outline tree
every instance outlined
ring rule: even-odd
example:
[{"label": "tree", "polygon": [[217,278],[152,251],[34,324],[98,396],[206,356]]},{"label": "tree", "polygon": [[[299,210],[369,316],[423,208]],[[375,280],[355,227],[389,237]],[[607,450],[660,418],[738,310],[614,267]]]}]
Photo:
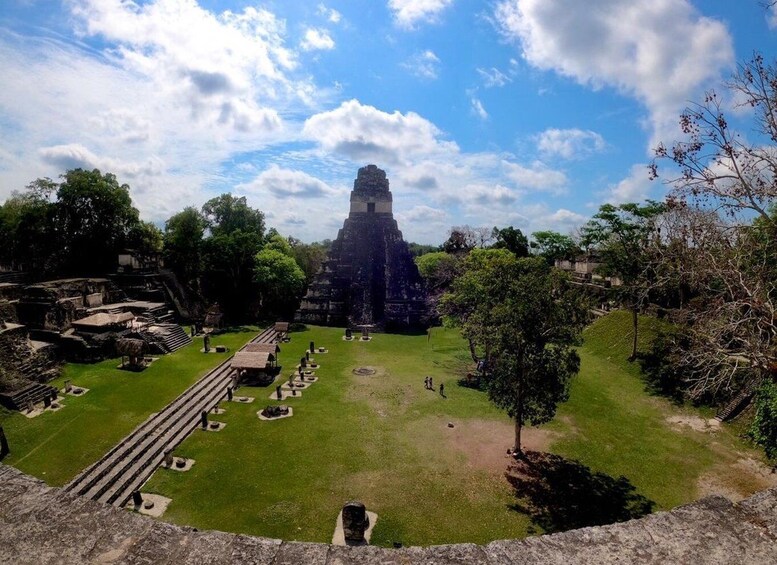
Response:
[{"label": "tree", "polygon": [[268,234],[267,240],[264,246],[263,250],[273,250],[278,251],[286,256],[293,257],[293,249],[289,241],[278,233],[274,228],[270,230],[273,234]]},{"label": "tree", "polygon": [[466,253],[475,248],[486,249],[494,237],[492,228],[484,227],[472,227],[467,224],[462,226],[455,226],[450,229],[449,237],[442,245],[442,250],[448,253],[456,253],[461,254]]},{"label": "tree", "polygon": [[62,259],[61,240],[57,237],[56,214],[56,205],[52,200],[58,185],[49,178],[35,180],[28,185],[23,193],[14,192],[0,208],[0,240],[4,243],[0,248],[0,261],[12,267],[27,271],[36,276],[55,273]]},{"label": "tree", "polygon": [[453,281],[461,272],[462,260],[459,256],[443,252],[435,252],[422,255],[415,258],[415,262],[419,270],[419,273],[426,283],[427,287],[432,293],[447,290]]},{"label": "tree", "polygon": [[442,244],[442,250],[447,253],[456,254],[465,254],[475,247],[475,243],[462,228],[455,227],[450,230],[449,238]]},{"label": "tree", "polygon": [[310,244],[306,244],[294,238],[289,237],[289,241],[292,255],[305,274],[307,285],[311,282],[323,263],[326,259],[331,242],[314,242]]},{"label": "tree", "polygon": [[199,288],[198,279],[201,273],[203,240],[206,227],[206,220],[196,208],[188,207],[167,220],[163,239],[164,258],[166,266],[172,270],[184,284],[195,289]]},{"label": "tree", "polygon": [[531,245],[541,257],[542,255],[550,265],[555,265],[556,260],[570,260],[580,253],[579,247],[575,242],[572,237],[550,230],[534,232],[532,235],[533,240]]},{"label": "tree", "polygon": [[777,382],[771,381],[767,381],[761,385],[757,393],[756,400],[756,411],[755,416],[749,431],[749,435],[757,444],[763,447],[770,460],[777,460]]},{"label": "tree", "polygon": [[440,250],[440,246],[431,245],[427,244],[421,244],[413,242],[408,242],[408,248],[412,257],[415,258],[421,256],[425,254],[437,252]]},{"label": "tree", "polygon": [[127,236],[127,244],[128,248],[132,249],[140,256],[147,260],[156,256],[162,251],[163,245],[163,233],[153,222],[140,221],[137,225],[131,228]]},{"label": "tree", "polygon": [[63,246],[64,270],[71,273],[83,274],[90,273],[104,273],[112,270],[116,263],[118,252],[127,245],[128,233],[140,223],[138,212],[132,205],[128,184],[119,184],[114,174],[109,173],[103,174],[98,170],[86,171],[82,169],[73,169],[65,173],[57,191],[57,231]]},{"label": "tree", "polygon": [[491,238],[496,241],[491,247],[499,249],[501,248],[509,250],[517,257],[527,257],[529,254],[529,245],[528,240],[521,230],[508,225],[508,227],[500,229],[496,227],[493,228]]},{"label": "tree", "polygon": [[508,277],[517,259],[512,253],[504,249],[489,250],[474,249],[462,261],[461,274],[455,278],[450,292],[442,296],[439,306],[444,321],[460,328],[463,336],[468,342],[472,359],[476,362],[483,360],[489,366],[496,346],[496,325],[498,321],[493,314],[500,305],[505,303],[510,289]]},{"label": "tree", "polygon": [[638,314],[650,291],[654,278],[647,251],[648,247],[657,237],[656,218],[665,211],[665,204],[649,201],[644,205],[630,203],[618,205],[604,204],[588,223],[582,229],[582,245],[592,246],[600,256],[602,264],[599,270],[605,276],[618,277],[622,283],[619,289],[621,298],[632,312],[633,328],[633,342],[630,360],[636,359],[638,338]]},{"label": "tree", "polygon": [[[733,395],[743,387],[774,380],[777,372],[777,318],[777,214],[773,208],[777,197],[777,67],[766,63],[761,55],[755,54],[751,60],[739,66],[738,71],[726,85],[731,94],[727,97],[752,110],[753,124],[751,134],[745,137],[729,126],[720,98],[713,92],[708,92],[701,103],[692,105],[680,115],[680,125],[686,138],[670,147],[660,144],[651,167],[651,177],[658,177],[659,163],[668,162],[671,170],[679,169],[679,175],[670,176],[667,182],[672,186],[669,204],[676,208],[697,211],[687,215],[683,236],[686,245],[677,246],[674,262],[698,298],[691,302],[685,314],[689,344],[681,358],[682,368],[692,396],[721,392]],[[725,215],[725,219],[718,216],[718,209]]]},{"label": "tree", "polygon": [[230,194],[225,193],[206,202],[202,208],[202,212],[212,236],[226,235],[231,234],[239,230],[245,233],[263,235],[265,230],[264,215],[261,211],[248,207],[246,197],[236,198]]},{"label": "tree", "polygon": [[740,65],[737,73],[727,84],[733,98],[739,100],[739,106],[752,108],[754,112],[756,139],[767,138],[767,143],[749,141],[731,128],[722,109],[721,102],[714,91],[708,92],[702,104],[693,104],[683,112],[680,118],[680,126],[687,138],[671,147],[660,144],[655,151],[656,157],[650,167],[652,179],[658,177],[658,161],[669,161],[680,169],[680,176],[668,179],[674,188],[673,197],[682,200],[692,200],[697,205],[723,209],[732,217],[741,217],[743,212],[754,213],[768,222],[774,221],[768,212],[769,205],[777,199],[777,183],[774,176],[777,171],[777,155],[774,144],[777,140],[777,68],[766,64],[761,54],[756,54],[752,60]]},{"label": "tree", "polygon": [[251,318],[255,313],[255,299],[258,289],[254,280],[254,268],[255,256],[262,248],[265,242],[264,233],[264,215],[261,211],[248,207],[245,197],[236,198],[229,194],[223,194],[210,200],[203,205],[202,210],[210,236],[203,241],[202,253],[204,272],[202,278],[203,292],[208,298],[219,302],[226,315],[234,319]]},{"label": "tree", "polygon": [[254,279],[260,290],[262,306],[265,312],[283,315],[291,315],[298,305],[305,285],[305,275],[292,256],[288,255],[277,249],[269,248],[269,245],[255,256]]},{"label": "tree", "polygon": [[549,421],[554,415],[557,404],[567,399],[569,379],[579,370],[579,358],[573,347],[578,341],[580,331],[587,320],[587,308],[579,293],[572,289],[565,274],[550,268],[542,258],[517,258],[506,250],[474,250],[467,259],[464,273],[454,281],[452,292],[444,298],[442,308],[449,321],[459,326],[472,347],[483,350],[494,369],[486,384],[490,400],[508,412],[515,422],[515,454],[522,454],[521,433],[524,424],[535,425]]}]

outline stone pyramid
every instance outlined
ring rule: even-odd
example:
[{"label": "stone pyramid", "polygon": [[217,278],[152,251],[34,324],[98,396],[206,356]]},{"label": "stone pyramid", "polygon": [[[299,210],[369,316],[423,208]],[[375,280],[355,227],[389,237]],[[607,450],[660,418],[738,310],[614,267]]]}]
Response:
[{"label": "stone pyramid", "polygon": [[377,328],[396,330],[422,327],[427,317],[426,296],[421,278],[392,213],[392,198],[386,173],[373,164],[359,169],[350,198],[350,213],[332,246],[327,258],[309,288],[295,316],[295,320],[316,325],[343,326],[373,325]]}]

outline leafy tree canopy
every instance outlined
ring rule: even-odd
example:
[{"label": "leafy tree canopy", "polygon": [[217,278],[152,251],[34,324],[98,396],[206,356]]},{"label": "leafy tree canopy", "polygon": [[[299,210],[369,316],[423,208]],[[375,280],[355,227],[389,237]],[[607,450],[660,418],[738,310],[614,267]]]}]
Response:
[{"label": "leafy tree canopy", "polygon": [[163,238],[165,263],[167,267],[174,271],[181,281],[193,288],[198,288],[198,279],[201,273],[203,239],[206,227],[206,220],[196,208],[188,207],[167,220]]},{"label": "leafy tree canopy", "polygon": [[572,260],[580,251],[579,247],[571,237],[551,230],[547,230],[532,233],[532,246],[538,254],[545,258],[552,266],[556,260]]},{"label": "leafy tree canopy", "polygon": [[565,274],[550,268],[542,258],[518,258],[506,249],[472,250],[465,262],[465,270],[454,282],[450,293],[443,297],[441,309],[447,320],[460,327],[465,338],[469,340],[473,355],[477,348],[484,354],[486,365],[494,368],[487,382],[489,397],[497,406],[504,408],[515,421],[516,430],[515,451],[521,452],[521,429],[526,423],[537,424],[547,421],[554,415],[556,405],[567,398],[568,381],[579,369],[579,360],[573,347],[588,317],[586,304],[578,293],[570,287]]},{"label": "leafy tree canopy", "polygon": [[255,256],[254,279],[258,286],[262,297],[262,304],[266,311],[283,315],[289,315],[296,309],[305,285],[305,274],[293,257],[279,250],[267,246]]},{"label": "leafy tree canopy", "polygon": [[499,249],[506,249],[510,251],[518,257],[527,257],[529,254],[529,245],[528,240],[521,230],[510,226],[501,229],[494,227],[492,231],[492,236],[495,241],[492,247]]}]

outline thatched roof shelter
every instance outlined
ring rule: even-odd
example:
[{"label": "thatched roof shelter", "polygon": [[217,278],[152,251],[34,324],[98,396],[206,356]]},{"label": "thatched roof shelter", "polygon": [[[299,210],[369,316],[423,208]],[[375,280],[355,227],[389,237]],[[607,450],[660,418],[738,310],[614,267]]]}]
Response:
[{"label": "thatched roof shelter", "polygon": [[266,352],[275,355],[281,351],[280,346],[276,343],[249,343],[243,347],[242,351],[255,352]]},{"label": "thatched roof shelter", "polygon": [[268,368],[269,360],[269,354],[265,352],[256,352],[238,351],[233,357],[230,365],[232,369],[243,370],[264,370]]},{"label": "thatched roof shelter", "polygon": [[140,339],[126,338],[121,338],[116,341],[116,350],[118,355],[132,357],[140,357],[144,355],[146,350],[146,342]]},{"label": "thatched roof shelter", "polygon": [[289,329],[289,322],[285,322],[277,321],[274,326],[274,330],[279,333],[287,333]]}]

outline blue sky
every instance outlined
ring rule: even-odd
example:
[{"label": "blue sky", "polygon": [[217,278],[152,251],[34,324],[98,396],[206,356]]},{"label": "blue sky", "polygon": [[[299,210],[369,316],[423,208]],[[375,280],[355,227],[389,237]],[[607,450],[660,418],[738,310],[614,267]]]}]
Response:
[{"label": "blue sky", "polygon": [[[76,166],[112,171],[128,185],[143,218],[160,224],[187,205],[199,205],[224,191],[246,196],[281,233],[308,241],[334,237],[348,212],[348,194],[359,167],[371,162],[388,171],[396,217],[407,239],[425,243],[442,243],[451,225],[516,226],[528,233],[541,229],[574,230],[604,203],[663,197],[666,185],[648,180],[646,166],[657,141],[671,142],[677,135],[677,117],[689,101],[700,100],[705,90],[716,89],[757,49],[771,62],[777,54],[777,10],[755,0],[356,0],[247,2],[219,0],[1,0],[0,11],[0,201],[39,176],[55,177]],[[726,98],[730,121],[751,137],[751,114]]]}]

